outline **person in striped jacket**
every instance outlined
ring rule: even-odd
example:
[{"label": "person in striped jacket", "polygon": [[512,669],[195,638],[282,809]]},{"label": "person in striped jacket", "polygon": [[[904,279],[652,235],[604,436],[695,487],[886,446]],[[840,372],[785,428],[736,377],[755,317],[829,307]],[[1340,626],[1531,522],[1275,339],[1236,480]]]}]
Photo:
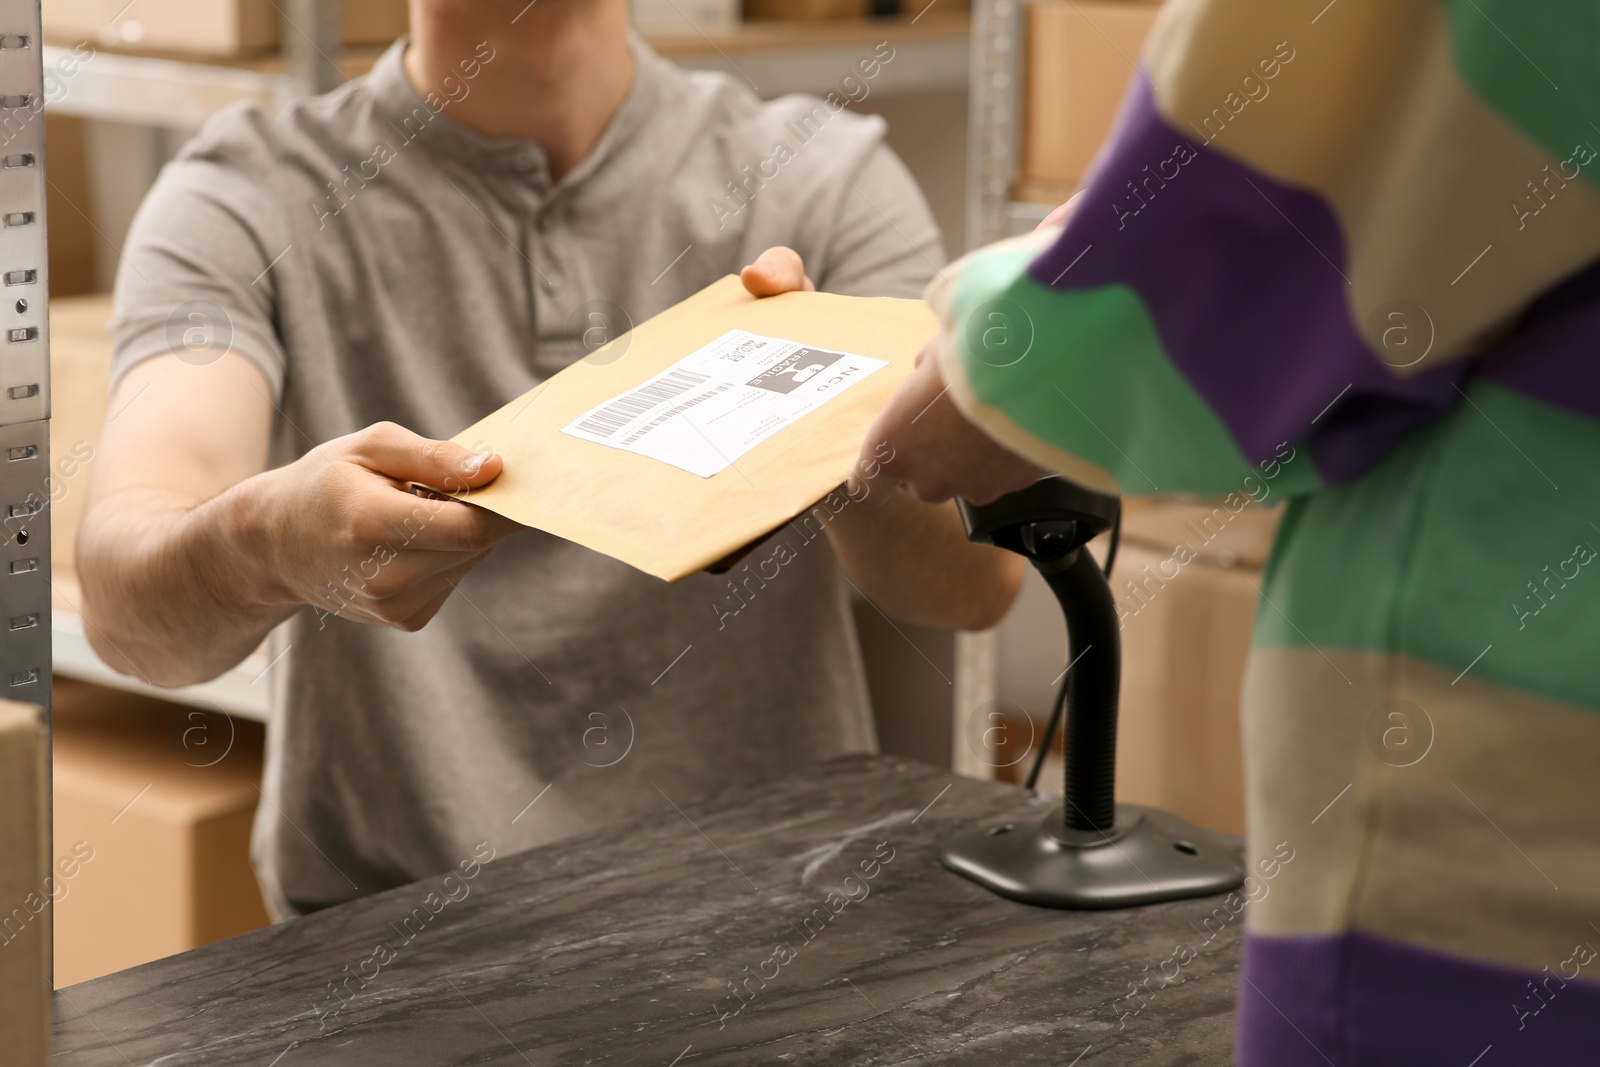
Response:
[{"label": "person in striped jacket", "polygon": [[1243,702],[1251,863],[1285,840],[1297,851],[1269,897],[1247,911],[1237,1053],[1240,1064],[1577,1064],[1600,1055],[1600,670],[1600,384],[1595,363],[1600,311],[1600,5],[1569,0],[1527,5],[1504,0],[1171,0],[1154,30],[1114,131],[1073,207],[1034,235],[979,250],[945,272],[928,291],[944,328],[866,443],[894,447],[879,480],[931,501],[960,495],[981,503],[1052,470],[1100,491],[1222,500],[1270,470],[1287,506],[1266,572]]}]

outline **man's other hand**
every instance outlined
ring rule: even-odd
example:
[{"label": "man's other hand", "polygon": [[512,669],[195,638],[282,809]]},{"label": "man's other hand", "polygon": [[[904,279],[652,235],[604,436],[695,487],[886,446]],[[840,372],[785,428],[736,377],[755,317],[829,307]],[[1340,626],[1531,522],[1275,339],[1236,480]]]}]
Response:
[{"label": "man's other hand", "polygon": [[788,247],[776,246],[767,249],[751,264],[741,270],[741,280],[748,292],[757,297],[773,296],[792,291],[815,291],[815,286],[805,274],[803,262],[799,254]]}]

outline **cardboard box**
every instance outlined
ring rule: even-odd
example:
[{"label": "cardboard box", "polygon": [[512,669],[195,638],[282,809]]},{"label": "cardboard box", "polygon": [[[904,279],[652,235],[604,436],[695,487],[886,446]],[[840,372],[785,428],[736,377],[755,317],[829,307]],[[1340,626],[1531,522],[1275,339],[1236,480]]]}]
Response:
[{"label": "cardboard box", "polygon": [[[42,0],[43,33],[48,40],[64,42],[87,41],[98,46],[224,56],[257,53],[278,48],[282,41],[282,10],[288,0],[212,0],[141,0],[135,5],[122,0]],[[340,0],[341,40],[348,45],[387,44],[408,31],[407,0]]]},{"label": "cardboard box", "polygon": [[[93,465],[98,436],[107,412],[112,343],[107,327],[112,313],[109,293],[51,300],[49,312],[51,349],[52,413],[50,429],[51,471],[51,559],[58,576],[72,571],[77,531],[81,521],[90,469]],[[71,603],[76,604],[75,585]]]},{"label": "cardboard box", "polygon": [[[1170,809],[1201,825],[1241,835],[1244,831],[1244,795],[1240,717],[1241,692],[1264,564],[1280,517],[1278,510],[1251,503],[1234,513],[1224,506],[1130,502],[1124,521],[1123,542],[1111,581],[1123,621],[1122,713],[1118,759],[1119,794],[1127,800]],[[1183,564],[1179,545],[1191,550],[1196,558]]]},{"label": "cardboard box", "polygon": [[[1109,132],[1130,79],[1134,77],[1142,46],[1160,8],[1157,4],[1095,0],[1041,0],[1026,5],[1024,134],[1020,177],[1026,181],[1075,184],[1081,180]],[[1052,193],[1047,202],[1059,203],[1063,198]]]},{"label": "cardboard box", "polygon": [[0,700],[0,1039],[5,1063],[26,1067],[43,1067],[48,1062],[51,1013],[49,971],[51,869],[46,838],[45,733],[39,708]]},{"label": "cardboard box", "polygon": [[1020,203],[1051,206],[1056,206],[1066,202],[1079,190],[1078,180],[1067,181],[1038,179],[1019,177],[1013,180],[1011,188],[1011,199]]},{"label": "cardboard box", "polygon": [[259,796],[263,730],[258,724],[199,709],[57,677],[54,692],[54,831],[57,856],[76,860],[73,877],[62,879],[55,910],[55,976],[58,987],[76,983],[264,926],[269,922],[248,856],[250,830]]},{"label": "cardboard box", "polygon": [[[1244,792],[1239,712],[1242,682],[1253,626],[1260,572],[1245,567],[1227,568],[1196,560],[1162,588],[1146,576],[1165,564],[1170,552],[1129,544],[1118,559],[1118,603],[1142,604],[1124,624],[1122,689],[1118,763],[1118,799],[1169,809],[1202,826],[1242,835],[1244,827]],[[1139,597],[1131,597],[1123,583],[1132,577],[1141,588]]]},{"label": "cardboard box", "polygon": [[[1270,553],[1281,514],[1270,491],[1270,483],[1264,480],[1257,483],[1265,506],[1253,502],[1233,513],[1224,505],[1185,503],[1167,500],[1129,499],[1124,501],[1122,536],[1125,543],[1166,551],[1181,543],[1190,545],[1202,561],[1225,568],[1241,565],[1260,571]],[[1119,562],[1114,569],[1122,574]]]},{"label": "cardboard box", "polygon": [[100,259],[99,248],[106,243],[94,228],[105,219],[94,222],[85,212],[93,209],[89,172],[88,120],[77,116],[52,112],[47,108],[44,115],[49,180],[46,193],[49,296],[51,300],[95,291]]}]

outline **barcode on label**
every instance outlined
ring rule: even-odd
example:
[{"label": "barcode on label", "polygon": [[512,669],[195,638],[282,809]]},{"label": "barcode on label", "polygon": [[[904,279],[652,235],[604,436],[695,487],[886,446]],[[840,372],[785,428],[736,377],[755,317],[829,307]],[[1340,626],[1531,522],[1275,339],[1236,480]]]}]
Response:
[{"label": "barcode on label", "polygon": [[637,417],[697,386],[709,380],[707,375],[677,368],[665,374],[658,379],[620,397],[594,412],[578,423],[576,428],[599,437],[608,437],[625,427]]},{"label": "barcode on label", "polygon": [[705,393],[678,404],[654,417],[651,421],[641,426],[620,443],[625,446],[633,444],[670,418],[683,412],[731,388],[733,383],[722,383]]}]

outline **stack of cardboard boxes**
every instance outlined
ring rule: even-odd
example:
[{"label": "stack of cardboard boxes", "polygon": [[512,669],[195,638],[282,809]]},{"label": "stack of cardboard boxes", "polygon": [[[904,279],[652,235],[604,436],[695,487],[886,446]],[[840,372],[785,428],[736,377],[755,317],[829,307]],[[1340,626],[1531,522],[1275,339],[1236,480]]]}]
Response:
[{"label": "stack of cardboard boxes", "polygon": [[49,982],[50,906],[57,882],[46,849],[45,818],[48,783],[45,761],[45,731],[39,708],[0,700],[0,1059],[9,1064],[42,1065],[47,1063],[50,1019]]},{"label": "stack of cardboard boxes", "polygon": [[1242,835],[1244,828],[1243,758],[1239,713],[1242,686],[1264,567],[1280,515],[1274,499],[1261,503],[1241,492],[1229,503],[1128,503],[1123,538],[1111,584],[1121,620],[1124,660],[1118,765],[1120,798],[1176,811],[1198,824]]},{"label": "stack of cardboard boxes", "polygon": [[65,986],[258,928],[268,920],[249,860],[248,843],[257,802],[263,747],[263,727],[227,714],[58,678],[54,688],[54,852],[59,862],[71,864],[71,878],[62,873],[54,907],[56,984]]}]

